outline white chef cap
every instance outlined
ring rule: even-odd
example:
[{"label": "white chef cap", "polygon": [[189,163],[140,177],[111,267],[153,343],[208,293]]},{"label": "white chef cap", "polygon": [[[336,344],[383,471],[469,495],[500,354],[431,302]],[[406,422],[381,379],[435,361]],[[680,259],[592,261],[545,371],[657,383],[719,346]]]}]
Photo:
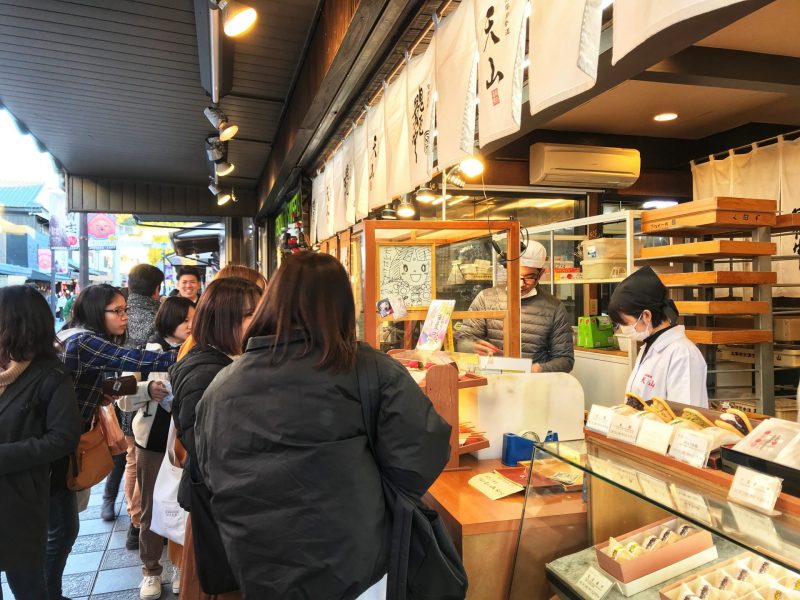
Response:
[{"label": "white chef cap", "polygon": [[520,257],[520,266],[540,269],[546,266],[547,260],[547,252],[545,247],[540,243],[536,241],[529,241],[526,248]]}]

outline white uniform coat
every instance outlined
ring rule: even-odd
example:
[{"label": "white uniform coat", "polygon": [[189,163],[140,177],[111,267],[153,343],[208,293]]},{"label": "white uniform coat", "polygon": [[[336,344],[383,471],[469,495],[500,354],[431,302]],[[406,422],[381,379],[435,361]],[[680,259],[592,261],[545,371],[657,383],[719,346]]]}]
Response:
[{"label": "white uniform coat", "polygon": [[644,345],[639,351],[635,365],[626,385],[626,390],[639,395],[643,400],[648,400],[654,396],[680,403],[704,407],[708,407],[706,384],[707,365],[700,351],[686,336],[684,326],[676,326],[658,336],[643,359]]}]

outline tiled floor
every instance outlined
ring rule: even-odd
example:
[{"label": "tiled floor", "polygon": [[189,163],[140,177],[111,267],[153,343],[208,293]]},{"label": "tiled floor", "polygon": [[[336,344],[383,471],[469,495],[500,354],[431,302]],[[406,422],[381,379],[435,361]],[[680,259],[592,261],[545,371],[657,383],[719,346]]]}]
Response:
[{"label": "tiled floor", "polygon": [[[80,514],[80,532],[67,563],[63,579],[63,594],[74,600],[139,600],[138,588],[142,578],[141,567],[138,550],[132,551],[125,549],[126,534],[130,523],[124,508],[122,489],[117,504],[118,517],[115,522],[105,522],[100,517],[100,508],[104,484],[93,487],[88,509]],[[170,587],[173,566],[166,558],[166,548],[161,562],[164,566],[162,577],[162,600],[177,600]],[[4,600],[14,599],[3,575],[2,586]]]}]

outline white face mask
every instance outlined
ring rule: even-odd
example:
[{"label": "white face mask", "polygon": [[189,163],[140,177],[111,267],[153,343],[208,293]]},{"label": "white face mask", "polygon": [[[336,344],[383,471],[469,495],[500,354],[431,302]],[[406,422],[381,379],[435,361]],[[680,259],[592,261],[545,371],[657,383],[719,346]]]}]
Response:
[{"label": "white face mask", "polygon": [[650,325],[646,325],[645,331],[639,331],[635,328],[643,316],[643,312],[634,324],[635,325],[624,325],[620,326],[620,331],[621,335],[640,342],[643,341],[652,335],[652,329]]}]

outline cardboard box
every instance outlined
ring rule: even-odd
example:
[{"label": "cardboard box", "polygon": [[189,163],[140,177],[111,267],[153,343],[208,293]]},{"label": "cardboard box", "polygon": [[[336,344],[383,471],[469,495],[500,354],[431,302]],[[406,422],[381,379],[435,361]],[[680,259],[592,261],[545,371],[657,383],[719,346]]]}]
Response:
[{"label": "cardboard box", "polygon": [[[713,539],[708,531],[692,526],[695,531],[689,535],[661,548],[646,552],[640,556],[624,562],[618,562],[602,551],[608,547],[608,541],[595,546],[596,554],[599,566],[606,572],[616,579],[624,583],[628,583],[670,566],[690,557],[701,553],[714,546]],[[627,533],[615,538],[623,545],[632,538],[645,537],[649,535],[657,535],[660,530],[665,527],[675,530],[680,526],[687,523],[675,518],[668,518]]]}]

